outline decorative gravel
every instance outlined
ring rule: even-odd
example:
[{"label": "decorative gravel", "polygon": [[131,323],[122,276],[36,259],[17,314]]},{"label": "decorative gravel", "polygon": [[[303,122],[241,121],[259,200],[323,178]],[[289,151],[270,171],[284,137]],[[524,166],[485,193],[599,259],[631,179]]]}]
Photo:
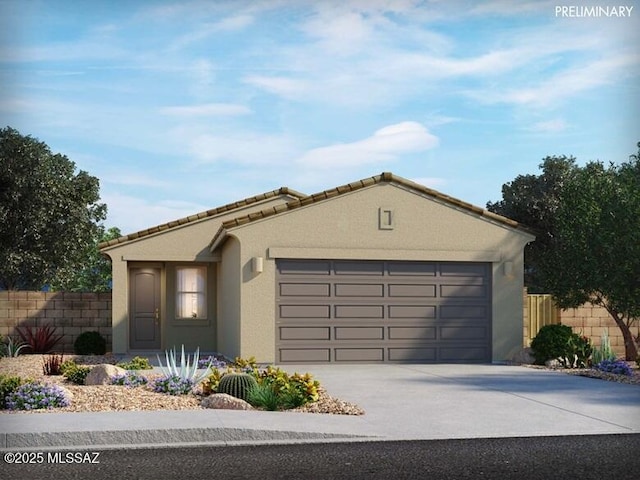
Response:
[{"label": "decorative gravel", "polygon": [[549,370],[571,375],[581,376],[603,380],[607,381],[627,384],[640,385],[640,369],[634,364],[636,363],[626,362],[631,368],[633,373],[631,376],[625,375],[620,375],[589,368],[572,369],[562,368],[552,368],[543,366],[523,364],[522,366],[525,366],[531,368]]},{"label": "decorative gravel", "polygon": [[[71,383],[62,376],[45,376],[43,372],[43,359],[48,355],[22,355],[16,358],[0,357],[0,374],[20,376],[25,379],[30,379],[60,385],[67,389],[73,396],[69,407],[56,408],[54,412],[90,412],[113,411],[187,410],[200,409],[201,393],[197,388],[193,394],[175,396],[153,392],[150,386],[131,388],[116,385],[94,386],[82,386]],[[321,387],[318,401],[291,411],[345,415],[361,415],[365,412],[356,405],[332,397]],[[74,359],[76,363],[90,366],[105,363],[115,364],[117,360],[112,356],[81,356],[65,355],[63,360]],[[50,410],[14,411],[0,410],[0,413],[16,414],[50,412]],[[149,374],[149,371],[141,370],[140,374],[146,376],[149,380],[161,376],[157,374]]]}]

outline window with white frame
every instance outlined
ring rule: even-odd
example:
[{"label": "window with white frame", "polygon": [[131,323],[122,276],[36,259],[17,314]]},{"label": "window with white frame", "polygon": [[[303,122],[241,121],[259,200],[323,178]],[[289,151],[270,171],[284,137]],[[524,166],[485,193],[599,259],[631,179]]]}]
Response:
[{"label": "window with white frame", "polygon": [[206,266],[196,266],[192,267],[176,267],[176,318],[206,319],[207,314],[206,289]]}]

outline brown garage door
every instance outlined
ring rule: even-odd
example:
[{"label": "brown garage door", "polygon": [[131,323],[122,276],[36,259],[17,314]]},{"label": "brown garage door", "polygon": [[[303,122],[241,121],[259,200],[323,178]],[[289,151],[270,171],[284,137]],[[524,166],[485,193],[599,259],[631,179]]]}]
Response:
[{"label": "brown garage door", "polygon": [[491,272],[489,263],[371,261],[316,260],[277,260],[276,350],[280,363],[317,362],[491,362]]}]

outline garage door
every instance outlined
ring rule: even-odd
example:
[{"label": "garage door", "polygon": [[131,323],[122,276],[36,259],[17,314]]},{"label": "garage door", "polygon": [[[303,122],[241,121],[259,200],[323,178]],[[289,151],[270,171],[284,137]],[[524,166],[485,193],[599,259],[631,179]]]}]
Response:
[{"label": "garage door", "polygon": [[280,363],[323,362],[457,362],[473,363],[491,362],[491,272],[489,263],[371,261],[319,260],[294,260],[282,259],[277,261],[276,352]]}]

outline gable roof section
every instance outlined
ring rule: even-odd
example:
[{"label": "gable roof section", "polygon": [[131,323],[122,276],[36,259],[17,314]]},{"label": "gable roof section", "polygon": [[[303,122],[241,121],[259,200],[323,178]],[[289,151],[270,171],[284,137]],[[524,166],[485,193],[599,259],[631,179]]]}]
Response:
[{"label": "gable roof section", "polygon": [[97,248],[103,249],[138,239],[157,233],[165,231],[190,223],[247,206],[282,195],[287,195],[299,199],[306,198],[306,195],[286,187],[281,188],[251,197],[186,217],[120,237],[119,238],[100,243]]},{"label": "gable roof section", "polygon": [[223,222],[220,228],[210,243],[209,247],[212,251],[224,238],[228,230],[247,224],[260,219],[264,219],[285,212],[316,203],[367,187],[382,183],[395,183],[459,209],[467,211],[480,217],[486,218],[511,228],[519,230],[533,236],[534,234],[522,224],[503,216],[494,213],[411,181],[390,172],[383,172],[381,174],[327,190],[311,195],[298,198],[289,202]]}]

